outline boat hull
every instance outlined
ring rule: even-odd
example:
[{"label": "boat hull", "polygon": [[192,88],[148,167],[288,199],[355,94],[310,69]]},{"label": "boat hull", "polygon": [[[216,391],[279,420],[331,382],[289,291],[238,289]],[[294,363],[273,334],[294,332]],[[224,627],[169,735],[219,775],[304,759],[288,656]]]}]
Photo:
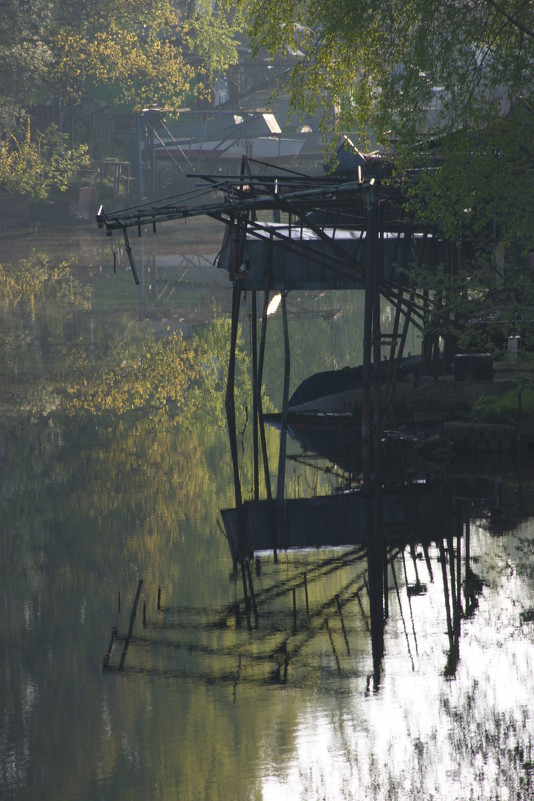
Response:
[{"label": "boat hull", "polygon": [[[361,414],[364,390],[363,385],[363,367],[354,367],[314,374],[302,382],[289,400],[288,409],[289,414],[330,415],[343,416]],[[420,359],[414,359],[410,357],[401,363],[395,388],[395,403],[405,403],[413,392],[420,378],[422,364]],[[380,373],[380,382],[385,385],[387,377],[387,368],[385,364]],[[384,406],[387,398],[383,397]]]}]

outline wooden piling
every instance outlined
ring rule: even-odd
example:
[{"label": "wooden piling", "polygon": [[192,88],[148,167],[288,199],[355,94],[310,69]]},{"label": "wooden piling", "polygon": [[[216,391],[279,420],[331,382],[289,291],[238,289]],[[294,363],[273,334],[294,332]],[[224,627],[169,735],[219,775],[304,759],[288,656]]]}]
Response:
[{"label": "wooden piling", "polygon": [[259,390],[258,395],[258,408],[260,428],[260,437],[262,456],[264,471],[264,477],[267,499],[271,502],[272,496],[271,483],[268,462],[267,447],[266,443],[261,394],[261,390],[263,379],[263,370],[266,339],[267,315],[267,311],[269,303],[269,297],[268,278],[264,294],[264,300],[259,352],[257,373],[258,373],[257,381]]},{"label": "wooden piling", "polygon": [[128,632],[125,641],[124,647],[119,666],[119,669],[123,670],[127,652],[131,639],[133,631],[138,603],[143,583],[143,579],[140,578],[131,611]]},{"label": "wooden piling", "polygon": [[250,560],[246,559],[246,570],[248,581],[251,601],[252,607],[256,622],[257,624],[258,613],[255,594],[254,591],[252,576],[250,566]]},{"label": "wooden piling", "polygon": [[104,657],[102,666],[103,670],[108,669],[113,649],[116,642],[118,638],[118,631],[117,627],[112,627],[110,643],[109,642],[108,648]]}]

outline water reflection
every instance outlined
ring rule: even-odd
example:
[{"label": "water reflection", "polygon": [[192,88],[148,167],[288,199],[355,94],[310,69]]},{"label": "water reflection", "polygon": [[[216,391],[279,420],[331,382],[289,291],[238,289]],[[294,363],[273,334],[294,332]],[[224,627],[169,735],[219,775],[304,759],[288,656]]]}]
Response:
[{"label": "water reflection", "polygon": [[[227,363],[221,344],[228,341],[229,320],[201,329],[206,392],[195,395],[195,413],[164,423],[125,416],[64,415],[43,399],[61,399],[83,374],[90,383],[123,347],[125,329],[138,323],[139,297],[125,294],[134,283],[108,263],[102,272],[74,275],[84,285],[75,299],[62,289],[20,304],[4,298],[0,467],[2,615],[0,619],[0,795],[8,799],[156,799],[181,798],[300,799],[529,798],[533,768],[534,575],[533,476],[531,466],[488,457],[483,462],[447,460],[388,440],[380,482],[368,500],[361,500],[362,456],[351,443],[347,459],[331,448],[334,438],[288,439],[285,479],[286,509],[312,508],[300,528],[276,511],[277,562],[272,540],[235,570],[220,511],[236,509],[233,466],[226,432],[219,365]],[[249,363],[244,355],[237,376],[236,438],[243,508],[256,524],[252,536],[272,536],[264,497],[256,500],[251,436]],[[334,547],[303,547],[318,527],[317,498],[339,505],[339,526],[322,526],[321,546],[342,532]],[[280,432],[267,425],[263,431],[274,489]],[[344,543],[355,507],[363,517],[361,542]],[[301,299],[298,323],[315,322],[316,296]],[[342,337],[325,329],[323,360]],[[298,344],[298,324],[293,334],[296,347],[310,353],[310,327]],[[131,335],[129,355],[148,339]],[[298,530],[301,548],[283,550]],[[114,628],[117,632],[106,668],[102,669]],[[110,312],[123,294],[120,314]]]},{"label": "water reflection", "polygon": [[[362,665],[367,665],[367,692],[380,690],[390,604],[395,602],[413,672],[418,655],[419,642],[414,604],[420,609],[433,586],[433,604],[441,593],[440,617],[448,641],[442,675],[453,678],[459,664],[462,621],[475,618],[485,583],[478,574],[471,553],[471,519],[487,510],[506,512],[517,498],[503,498],[503,486],[495,478],[470,482],[444,472],[406,481],[406,471],[396,476],[390,464],[388,481],[379,487],[378,497],[359,488],[332,495],[286,499],[282,505],[267,501],[245,501],[242,508],[247,546],[240,537],[237,509],[221,510],[233,567],[234,599],[220,608],[166,605],[158,587],[156,613],[147,616],[147,600],[143,600],[141,624],[139,620],[140,583],[131,609],[128,632],[113,628],[103,670],[232,685],[235,700],[240,684],[318,686],[362,676]],[[399,442],[393,442],[393,452],[399,452]]]}]

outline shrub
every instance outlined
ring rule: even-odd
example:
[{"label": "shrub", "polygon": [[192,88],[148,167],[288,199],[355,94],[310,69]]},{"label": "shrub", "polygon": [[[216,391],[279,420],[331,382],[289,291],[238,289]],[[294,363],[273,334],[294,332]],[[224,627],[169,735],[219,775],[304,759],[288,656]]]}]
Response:
[{"label": "shrub", "polygon": [[43,133],[32,135],[29,120],[25,132],[19,139],[12,133],[6,141],[0,143],[0,186],[4,191],[25,196],[32,200],[43,200],[49,197],[52,191],[64,192],[77,177],[80,170],[89,166],[90,162],[87,145],[83,144],[74,149],[68,148],[68,135],[60,132],[56,125],[52,125]]}]

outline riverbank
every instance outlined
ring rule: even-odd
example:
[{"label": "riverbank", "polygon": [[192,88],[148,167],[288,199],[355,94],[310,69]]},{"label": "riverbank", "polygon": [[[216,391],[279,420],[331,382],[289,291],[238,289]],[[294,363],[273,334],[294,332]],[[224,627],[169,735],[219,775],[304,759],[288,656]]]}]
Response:
[{"label": "riverbank", "polygon": [[[422,383],[408,400],[408,414],[415,425],[433,425],[435,431],[423,446],[427,448],[448,446],[455,451],[468,452],[534,452],[534,419],[529,408],[523,405],[524,386],[534,377],[531,365],[515,365],[502,363],[497,365],[492,380],[484,381],[468,380],[458,381],[450,374]],[[483,414],[481,404],[485,405]]]}]

